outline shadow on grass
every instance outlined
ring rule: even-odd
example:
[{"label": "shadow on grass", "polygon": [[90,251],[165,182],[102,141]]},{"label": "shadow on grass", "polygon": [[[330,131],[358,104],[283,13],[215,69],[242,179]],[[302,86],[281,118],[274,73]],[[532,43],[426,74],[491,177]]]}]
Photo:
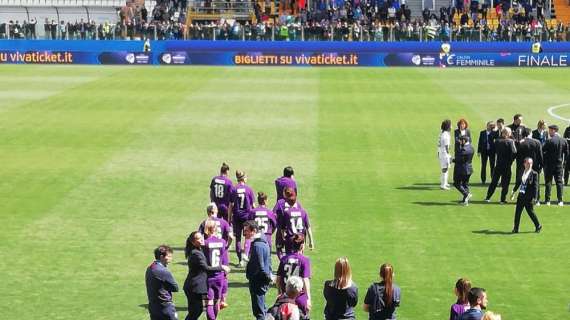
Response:
[{"label": "shadow on grass", "polygon": [[433,190],[437,190],[440,188],[438,187],[429,186],[417,185],[410,185],[412,186],[407,186],[397,187],[394,189],[403,190],[420,191]]},{"label": "shadow on grass", "polygon": [[247,288],[249,287],[249,283],[247,282],[229,282],[228,285],[229,288]]},{"label": "shadow on grass", "polygon": [[[188,308],[186,307],[181,307],[175,306],[175,310],[178,311],[188,311]],[[139,305],[137,306],[148,310],[148,304],[141,304]]]},{"label": "shadow on grass", "polygon": [[[517,234],[514,234],[510,231],[505,231],[495,230],[486,229],[482,230],[476,230],[471,232],[475,234],[494,235],[511,235],[515,236]],[[519,232],[519,234],[522,234],[535,233],[530,231],[526,231],[524,232]]]},{"label": "shadow on grass", "polygon": [[459,207],[461,206],[457,201],[449,202],[444,202],[426,201],[415,201],[411,203],[414,204],[424,206],[455,206]]}]

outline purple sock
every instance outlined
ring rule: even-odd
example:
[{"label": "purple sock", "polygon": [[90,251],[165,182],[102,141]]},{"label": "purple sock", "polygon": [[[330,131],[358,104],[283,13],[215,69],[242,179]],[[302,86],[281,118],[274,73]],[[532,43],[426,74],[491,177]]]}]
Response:
[{"label": "purple sock", "polygon": [[215,320],[216,318],[216,313],[214,311],[214,306],[212,305],[208,305],[207,308],[207,313],[206,311],[207,319],[210,320]]}]

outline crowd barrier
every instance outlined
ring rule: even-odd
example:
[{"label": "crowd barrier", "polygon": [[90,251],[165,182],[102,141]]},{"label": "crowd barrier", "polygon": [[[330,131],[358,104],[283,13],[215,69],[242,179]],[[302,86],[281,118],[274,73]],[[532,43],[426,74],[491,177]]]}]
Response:
[{"label": "crowd barrier", "polygon": [[446,43],[438,42],[399,42],[393,43],[371,42],[273,42],[247,41],[155,41],[150,43],[150,50],[145,50],[144,41],[112,41],[2,40],[0,44],[0,64],[90,64],[113,65],[207,65],[230,66],[244,65],[249,66],[333,66],[337,67],[354,66],[381,67],[387,66],[434,67],[565,67],[569,65],[570,42],[523,43],[455,42]]}]

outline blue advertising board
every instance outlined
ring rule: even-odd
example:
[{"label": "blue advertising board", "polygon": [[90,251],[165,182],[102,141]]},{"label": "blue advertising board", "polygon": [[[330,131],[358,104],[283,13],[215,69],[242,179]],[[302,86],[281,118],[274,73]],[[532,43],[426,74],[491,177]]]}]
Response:
[{"label": "blue advertising board", "polygon": [[143,52],[143,41],[113,41],[1,40],[0,45],[0,64],[90,64],[113,65],[189,65],[260,66],[351,67],[358,66],[460,67],[565,67],[569,66],[570,42],[540,44],[540,50],[533,50],[533,43],[485,42],[383,42],[273,42],[249,41],[151,41],[151,51]]}]

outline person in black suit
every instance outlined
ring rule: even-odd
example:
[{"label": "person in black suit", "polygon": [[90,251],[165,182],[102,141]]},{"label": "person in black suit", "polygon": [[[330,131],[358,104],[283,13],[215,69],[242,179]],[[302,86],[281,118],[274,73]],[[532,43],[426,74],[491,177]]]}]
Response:
[{"label": "person in black suit", "polygon": [[496,157],[496,164],[491,183],[488,188],[485,202],[489,202],[497,186],[500,178],[502,188],[500,202],[502,204],[506,203],[506,196],[508,192],[509,185],[511,178],[511,166],[516,154],[517,150],[514,142],[511,138],[511,132],[510,128],[506,127],[502,129],[500,138],[496,139],[495,143]]},{"label": "person in black suit", "polygon": [[541,231],[542,227],[534,211],[533,204],[536,200],[538,193],[538,173],[532,169],[533,165],[533,161],[531,157],[524,158],[524,172],[523,172],[515,210],[514,225],[512,233],[518,233],[519,231],[520,220],[523,208],[526,209],[527,213],[533,222],[535,227],[535,232],[539,233]]},{"label": "person in black suit", "polygon": [[517,146],[518,146],[518,142],[523,139],[523,134],[522,134],[525,127],[522,123],[524,117],[520,114],[515,114],[513,117],[513,123],[507,126],[511,129],[511,133],[514,140]]},{"label": "person in black suit", "polygon": [[470,130],[467,128],[469,127],[468,123],[465,119],[461,118],[457,123],[457,129],[454,130],[454,136],[455,144],[454,149],[455,147],[455,152],[457,152],[460,146],[459,139],[461,136],[465,136],[468,138],[468,142],[471,143],[472,140]]},{"label": "person in black suit", "polygon": [[481,181],[484,185],[486,181],[486,177],[487,161],[490,165],[490,175],[491,177],[495,166],[495,146],[496,132],[494,131],[495,125],[493,121],[489,121],[487,124],[486,130],[482,130],[479,135],[477,154],[481,159]]},{"label": "person in black suit", "polygon": [[567,153],[567,157],[565,159],[564,179],[564,185],[568,186],[568,184],[570,173],[570,127],[569,125],[565,130],[563,137],[565,140],[566,138],[567,145],[569,149]]},{"label": "person in black suit", "polygon": [[521,185],[521,181],[525,166],[524,162],[527,157],[533,159],[533,169],[539,174],[542,169],[543,161],[542,147],[539,141],[534,139],[530,138],[531,132],[529,128],[523,128],[522,138],[517,149],[516,160],[516,179],[514,187],[511,196],[511,200],[514,200],[515,193]]},{"label": "person in black suit", "polygon": [[552,180],[554,177],[557,189],[558,206],[563,206],[563,162],[565,157],[568,157],[568,145],[565,139],[561,138],[558,133],[558,125],[552,125],[548,127],[550,139],[547,140],[543,148],[544,158],[545,189],[545,203],[550,206],[550,200],[552,184]]},{"label": "person in black suit", "polygon": [[532,131],[532,138],[538,140],[541,144],[543,146],[548,138],[548,133],[546,124],[544,120],[539,120],[537,124],[537,129],[536,129]]},{"label": "person in black suit", "polygon": [[208,272],[219,271],[229,272],[230,270],[228,266],[223,265],[216,267],[210,267],[208,264],[205,256],[201,249],[204,244],[204,239],[202,234],[197,231],[193,231],[186,240],[185,255],[188,260],[188,265],[189,271],[183,288],[188,301],[188,314],[185,320],[197,320],[203,312],[203,307],[207,301],[207,294],[208,288],[207,284]]},{"label": "person in black suit", "polygon": [[466,206],[468,205],[469,200],[472,196],[469,190],[469,181],[470,177],[473,172],[472,163],[472,159],[474,155],[474,150],[468,140],[468,136],[461,136],[459,139],[459,150],[455,154],[454,163],[455,161],[454,172],[454,185],[458,191],[462,194],[463,198],[460,203]]}]

